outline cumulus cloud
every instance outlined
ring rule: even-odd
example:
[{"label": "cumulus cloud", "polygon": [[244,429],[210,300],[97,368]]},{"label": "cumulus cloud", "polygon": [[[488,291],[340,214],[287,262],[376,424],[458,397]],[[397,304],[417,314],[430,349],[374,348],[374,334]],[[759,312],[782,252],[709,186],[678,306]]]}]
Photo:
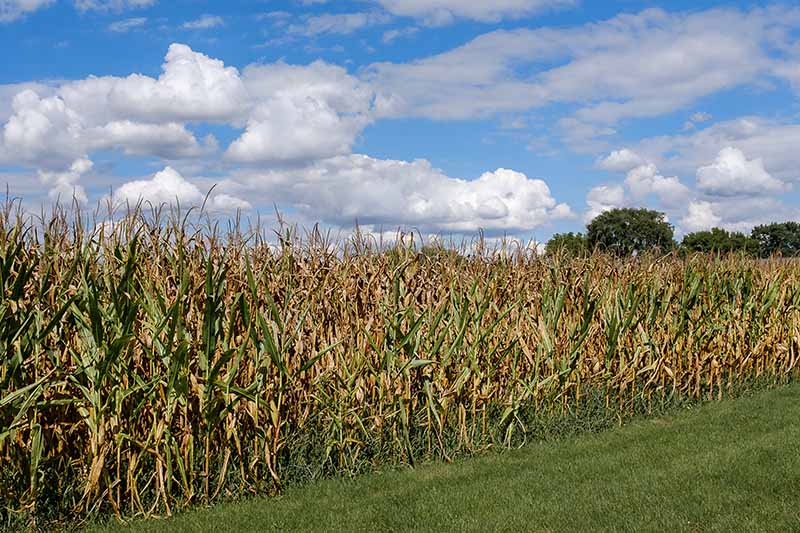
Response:
[{"label": "cumulus cloud", "polygon": [[637,153],[627,148],[613,151],[607,156],[598,161],[598,166],[603,169],[615,172],[627,172],[645,163],[644,159]]},{"label": "cumulus cloud", "polygon": [[[755,225],[768,222],[774,219],[792,219],[799,215],[779,198],[790,186],[786,183],[771,176],[760,159],[748,159],[742,151],[728,146],[718,152],[712,163],[695,167],[697,177],[696,188],[689,188],[676,177],[664,177],[656,165],[643,156],[631,150],[627,154],[621,150],[612,152],[613,156],[600,159],[597,164],[620,172],[635,161],[644,161],[641,165],[635,167],[628,171],[624,183],[631,200],[642,201],[653,195],[657,198],[657,208],[679,221],[678,232],[691,232],[716,227],[722,227],[731,231],[748,231]],[[624,196],[620,187],[616,201],[607,201],[603,198],[604,186],[592,190],[587,198],[587,221],[606,209],[623,205]],[[674,160],[664,159],[665,164],[675,164]]]},{"label": "cumulus cloud", "polygon": [[135,205],[141,201],[157,205],[166,204],[171,205],[176,203],[185,206],[197,205],[203,201],[203,195],[199,188],[184,179],[182,175],[169,166],[157,173],[150,179],[130,181],[124,184],[113,193],[114,204],[128,204]]},{"label": "cumulus cloud", "polygon": [[648,163],[635,168],[629,171],[626,177],[625,182],[634,198],[643,198],[652,194],[657,196],[661,202],[667,205],[677,205],[683,202],[689,197],[690,193],[688,187],[681,183],[677,176],[666,177],[660,174],[656,166],[652,163]]},{"label": "cumulus cloud", "polygon": [[245,200],[226,193],[219,193],[213,195],[210,200],[210,207],[212,210],[219,211],[231,212],[239,210],[247,210],[252,209],[252,205]]},{"label": "cumulus cloud", "polygon": [[687,213],[681,221],[681,229],[687,232],[691,232],[707,230],[720,225],[723,219],[714,213],[714,209],[712,203],[705,201],[694,201],[689,204]]},{"label": "cumulus cloud", "polygon": [[[179,205],[183,207],[201,206],[207,197],[197,186],[184,178],[178,171],[168,166],[148,179],[130,181],[124,184],[113,193],[112,199],[114,206],[134,206],[141,202],[157,206],[162,205]],[[206,207],[213,210],[228,211],[252,208],[245,200],[223,193],[210,196]]]},{"label": "cumulus cloud", "polygon": [[[671,204],[663,203],[658,207],[663,208],[677,220],[687,219],[680,227],[688,232],[703,228],[701,220],[732,231],[748,231],[755,225],[776,220],[797,219],[800,213],[784,200],[784,195],[791,187],[791,182],[799,178],[800,154],[795,147],[800,146],[800,125],[755,117],[744,117],[739,119],[721,122],[689,133],[646,138],[630,148],[643,160],[676,175],[696,177],[695,186],[689,190],[689,198]],[[691,202],[695,204],[689,213]]]},{"label": "cumulus cloud", "polygon": [[65,84],[59,88],[59,94],[70,108],[91,120],[98,121],[117,118],[159,122],[184,121],[229,122],[243,117],[250,99],[237,69],[233,67],[226,67],[222,61],[213,59],[182,44],[172,44],[169,48],[162,69],[162,73],[157,79],[137,74],[122,78],[109,76],[103,77],[93,77]]},{"label": "cumulus cloud", "polygon": [[624,206],[626,201],[624,188],[618,184],[612,185],[602,185],[592,188],[587,195],[586,201],[587,205],[587,210],[584,216],[584,220],[587,224],[602,213],[606,211]]},{"label": "cumulus cloud", "polygon": [[700,167],[697,171],[697,184],[698,188],[710,194],[723,196],[732,195],[753,195],[777,193],[787,190],[787,184],[771,176],[765,169],[762,159],[758,158],[749,161],[742,151],[733,147],[726,147],[720,151],[715,161],[709,165]]},{"label": "cumulus cloud", "polygon": [[[657,166],[636,152],[627,148],[611,151],[608,156],[601,158],[597,161],[597,166],[613,172],[626,173],[624,184],[633,199],[642,200],[651,195],[656,196],[661,204],[670,207],[681,205],[692,195],[689,188],[683,184],[677,176],[665,176],[660,173]],[[599,188],[597,192],[602,192],[605,188]],[[590,212],[595,212],[592,209],[590,204]]]},{"label": "cumulus cloud", "polygon": [[[127,120],[109,122],[103,126],[90,129],[86,131],[87,147],[89,151],[108,148],[118,148],[128,155],[152,155],[168,159],[195,157],[201,155],[204,151],[204,147],[199,144],[193,134],[182,125],[177,123],[155,124],[137,123]],[[213,138],[209,138],[209,144],[214,145]]]},{"label": "cumulus cloud", "polygon": [[112,148],[121,150],[130,155],[154,155],[170,159],[201,155],[202,148],[191,133],[184,126],[175,123],[157,124],[137,123],[129,120],[113,121],[93,127],[59,96],[39,97],[34,91],[26,90],[14,97],[12,105],[13,114],[5,125],[0,138],[0,161],[52,169],[63,168],[76,158],[84,158],[92,151]]},{"label": "cumulus cloud", "polygon": [[596,161],[596,166],[613,172],[626,173],[623,184],[598,186],[591,190],[587,196],[587,210],[584,218],[588,222],[604,211],[631,204],[636,205],[648,204],[650,199],[655,200],[655,208],[664,212],[669,216],[683,217],[689,221],[697,220],[700,215],[695,213],[700,207],[693,207],[693,214],[687,215],[687,206],[696,201],[697,193],[684,184],[677,176],[666,176],[661,173],[656,165],[632,149],[624,148],[612,152]]},{"label": "cumulus cloud", "polygon": [[[365,224],[418,225],[434,231],[469,232],[482,228],[494,233],[531,231],[556,219],[573,216],[568,206],[555,201],[546,182],[504,168],[489,172],[472,181],[451,178],[424,161],[409,162],[377,159],[350,154],[355,139],[373,118],[374,94],[372,87],[340,67],[318,62],[303,66],[279,63],[247,66],[242,72],[181,45],[171,45],[160,76],[96,77],[65,83],[46,96],[29,89],[16,97],[3,133],[2,154],[13,154],[13,161],[51,168],[46,181],[57,191],[76,184],[81,173],[78,167],[58,178],[56,172],[96,150],[114,148],[133,155],[156,155],[164,159],[198,157],[205,150],[185,124],[192,122],[219,122],[245,128],[224,153],[229,163],[264,163],[268,168],[260,173],[245,168],[233,172],[237,180],[227,179],[224,190],[210,196],[207,208],[231,211],[250,207],[240,193],[288,206],[312,220],[320,219],[331,224],[351,225],[356,219]],[[205,196],[197,183],[208,183],[208,179],[190,181],[170,166],[150,178],[126,182],[113,193],[114,203],[132,202],[200,204]]]},{"label": "cumulus cloud", "polygon": [[687,210],[681,219],[678,229],[679,233],[685,233],[710,229],[714,227],[719,227],[729,231],[748,232],[756,225],[770,223],[776,221],[797,219],[799,214],[797,208],[788,205],[775,198],[761,197],[723,197],[712,200],[695,200],[690,203]]},{"label": "cumulus cloud", "polygon": [[249,92],[262,96],[248,119],[245,132],[229,146],[226,155],[229,160],[240,162],[295,162],[312,159],[319,159],[349,153],[356,137],[371,120],[372,93],[370,88],[348,74],[345,69],[318,61],[308,66],[294,66],[281,63],[248,67],[244,73]]},{"label": "cumulus cloud", "polygon": [[[280,97],[259,90],[278,92],[282,85],[280,80],[273,80],[271,87],[263,81],[263,74],[254,75],[249,91],[237,70],[182,45],[170,45],[161,76],[157,79],[139,75],[124,77],[93,77],[63,84],[51,96],[40,96],[36,88],[23,90],[13,98],[9,117],[3,129],[0,157],[51,168],[65,165],[91,150],[114,146],[122,147],[127,153],[175,158],[199,155],[201,151],[194,137],[180,122],[193,121],[243,123],[254,106],[253,120],[271,120],[280,109],[271,113]],[[320,64],[308,68],[317,72],[316,83],[297,99],[298,105],[306,107],[283,119],[281,126],[290,130],[307,119],[313,120],[315,112],[336,122],[339,118],[334,108],[348,109],[348,105],[337,105],[335,99],[348,100],[344,91],[332,96],[334,82],[328,84],[330,99],[322,102],[329,110],[315,108],[314,91],[325,92],[324,66]],[[292,94],[290,79],[283,86],[283,95]],[[348,139],[356,134],[354,125],[346,124]],[[335,71],[340,79],[348,78],[341,68]],[[294,134],[288,141],[296,140],[300,134]],[[333,125],[324,132],[331,134]]]},{"label": "cumulus cloud", "polygon": [[[318,61],[306,66],[295,66],[282,63],[249,66],[243,73],[184,45],[174,44],[169,47],[161,76],[157,79],[140,75],[124,77],[92,77],[62,85],[57,92],[57,107],[64,116],[60,123],[63,127],[52,127],[53,132],[73,140],[83,125],[129,124],[133,122],[160,123],[148,131],[159,134],[149,145],[140,141],[148,130],[143,126],[138,128],[137,147],[148,146],[159,149],[154,155],[167,156],[170,148],[176,148],[171,158],[188,156],[198,152],[195,141],[189,138],[190,133],[177,124],[185,122],[227,123],[235,127],[245,126],[245,132],[226,150],[229,160],[243,162],[298,161],[348,153],[356,137],[371,120],[372,92],[368,86],[347,73],[345,69]],[[31,95],[15,110],[21,116],[40,105]],[[68,158],[76,156],[73,148],[67,151]],[[12,116],[10,122],[19,123],[21,118]]]},{"label": "cumulus cloud", "polygon": [[88,158],[94,151],[114,149],[131,156],[154,156],[167,160],[198,158],[217,150],[217,140],[209,135],[201,144],[187,125],[195,123],[222,123],[243,131],[225,151],[227,163],[245,163],[306,164],[310,161],[349,154],[357,136],[372,119],[373,90],[342,68],[319,61],[303,67],[282,63],[250,65],[243,72],[178,43],[169,47],[159,78],[135,74],[125,77],[103,76],[67,82],[55,87],[33,84],[0,87],[0,94],[14,94],[9,109],[0,111],[7,119],[0,129],[0,163],[29,166],[48,172],[66,172],[75,160]]},{"label": "cumulus cloud", "polygon": [[506,18],[517,18],[533,15],[548,9],[567,7],[576,4],[575,0],[494,0],[490,2],[455,0],[375,0],[393,15],[413,17],[423,19],[427,24],[434,25],[448,24],[457,18],[465,18],[485,22],[497,22]]},{"label": "cumulus cloud", "polygon": [[780,121],[750,116],[717,123],[689,134],[659,136],[642,139],[636,146],[636,150],[649,160],[672,173],[685,174],[694,174],[699,167],[707,165],[718,157],[720,151],[729,147],[736,148],[751,157],[762,159],[765,169],[774,177],[783,181],[792,181],[797,179],[800,166],[800,153],[796,147],[800,145],[800,125]]},{"label": "cumulus cloud", "polygon": [[486,173],[472,181],[449,177],[425,160],[412,161],[381,160],[362,155],[349,155],[330,158],[302,168],[270,171],[243,175],[240,180],[252,188],[313,218],[341,226],[349,226],[356,222],[375,226],[412,225],[434,232],[469,233],[481,228],[489,232],[525,232],[542,226],[553,220],[572,216],[570,208],[554,199],[546,182],[504,168]]},{"label": "cumulus cloud", "polygon": [[22,82],[24,83],[4,84],[0,84],[0,125],[4,125],[6,121],[10,118],[13,113],[13,101],[15,96],[29,89],[38,95],[47,96],[54,94],[55,88],[47,84],[35,82]]},{"label": "cumulus cloud", "polygon": [[[193,133],[199,124],[222,124],[233,129],[235,137],[213,168],[232,172],[243,185],[268,202],[282,202],[309,216],[340,224],[369,220],[379,224],[416,223],[437,231],[529,231],[570,212],[567,206],[556,203],[544,182],[502,168],[471,182],[449,177],[424,162],[384,161],[351,154],[363,129],[378,118],[415,116],[452,119],[494,116],[556,104],[574,114],[554,120],[563,141],[573,148],[609,155],[596,161],[599,168],[627,175],[623,184],[598,186],[587,194],[588,216],[653,195],[676,218],[698,219],[707,199],[712,214],[728,224],[735,212],[719,195],[766,195],[785,191],[784,183],[797,177],[800,126],[751,117],[707,126],[708,115],[696,112],[689,120],[698,127],[682,135],[651,138],[610,153],[620,120],[669,113],[711,93],[776,75],[774,54],[795,11],[780,7],[745,12],[731,9],[682,13],[648,10],[574,28],[500,30],[483,35],[452,51],[403,64],[377,63],[353,75],[344,68],[319,61],[308,65],[258,64],[240,70],[178,43],[169,46],[160,75],[102,76],[50,85],[0,86],[0,163],[34,167],[56,194],[75,191],[85,170],[73,167],[77,161],[88,161],[95,151],[113,149],[132,156],[155,156],[193,176],[202,173],[211,160],[197,160],[192,167],[176,159],[201,158],[217,149],[213,137],[200,142]],[[332,15],[301,20],[292,31],[305,34],[346,33],[378,23],[367,18]],[[408,2],[404,4],[449,6],[450,18],[516,17],[510,3]],[[196,199],[202,179],[140,179],[127,185],[133,197],[148,187],[159,191],[172,185]],[[229,209],[242,205],[239,192],[228,189],[212,198]],[[696,173],[698,193],[694,195],[677,177]],[[104,2],[111,10],[138,3]],[[421,9],[411,16],[425,20],[433,11]],[[694,198],[696,217],[686,211]],[[508,9],[502,15],[490,14],[491,9]]]},{"label": "cumulus cloud", "polygon": [[42,182],[51,187],[49,192],[49,196],[52,200],[69,201],[74,199],[81,204],[87,203],[87,196],[83,187],[77,183],[83,175],[90,171],[93,166],[92,161],[84,158],[73,162],[69,169],[63,172],[54,172],[40,171],[39,176]]},{"label": "cumulus cloud", "polygon": [[86,154],[81,142],[82,123],[78,114],[67,106],[63,99],[57,96],[41,98],[36,92],[26,89],[15,96],[12,102],[12,115],[3,128],[2,143],[0,143],[0,161],[23,163],[30,162],[35,166],[58,167]]}]

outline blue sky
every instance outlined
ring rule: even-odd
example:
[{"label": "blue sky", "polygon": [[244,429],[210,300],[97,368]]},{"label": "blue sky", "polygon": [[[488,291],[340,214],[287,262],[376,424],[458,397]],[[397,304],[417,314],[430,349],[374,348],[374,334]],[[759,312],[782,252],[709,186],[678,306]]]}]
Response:
[{"label": "blue sky", "polygon": [[99,202],[200,203],[213,185],[208,208],[224,216],[241,209],[246,215],[271,214],[275,204],[299,224],[349,228],[355,220],[374,232],[406,225],[431,234],[472,235],[475,231],[543,240],[558,231],[577,231],[601,211],[619,206],[648,206],[665,212],[679,234],[719,226],[744,231],[759,223],[798,218],[800,151],[800,10],[790,3],[669,1],[501,0],[483,3],[461,0],[264,1],[228,2],[133,0],[0,0],[0,47],[6,58],[0,73],[0,180],[30,207],[75,197],[89,210]]}]

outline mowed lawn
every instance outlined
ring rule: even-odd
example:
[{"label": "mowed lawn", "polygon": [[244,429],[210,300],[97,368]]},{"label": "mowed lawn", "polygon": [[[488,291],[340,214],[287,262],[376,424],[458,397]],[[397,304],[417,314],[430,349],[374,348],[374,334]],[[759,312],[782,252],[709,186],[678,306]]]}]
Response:
[{"label": "mowed lawn", "polygon": [[433,531],[800,531],[800,385],[794,385],[740,399],[707,405],[664,418],[635,422],[618,429],[461,461],[379,473],[352,480],[332,480],[290,490],[281,498],[259,499],[188,512],[168,520],[138,521],[127,527],[112,525],[113,530],[150,531]]}]

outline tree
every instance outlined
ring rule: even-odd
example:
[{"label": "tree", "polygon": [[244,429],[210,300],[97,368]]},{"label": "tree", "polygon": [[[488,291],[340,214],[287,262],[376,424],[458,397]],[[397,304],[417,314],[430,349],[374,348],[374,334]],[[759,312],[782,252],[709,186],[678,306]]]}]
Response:
[{"label": "tree", "polygon": [[587,236],[590,249],[597,248],[620,255],[633,255],[651,251],[664,252],[674,247],[673,228],[665,219],[665,214],[644,208],[637,209],[631,208],[619,208],[600,213],[587,227]]},{"label": "tree", "polygon": [[691,252],[713,253],[744,252],[750,254],[756,254],[758,251],[758,242],[754,239],[742,233],[736,232],[729,232],[720,228],[712,228],[711,230],[694,232],[686,235],[683,239],[681,245],[684,250]]},{"label": "tree", "polygon": [[768,257],[777,254],[787,257],[796,257],[800,255],[800,223],[794,222],[784,222],[782,223],[775,223],[755,227],[752,231],[751,236],[758,244],[758,250],[761,257]]},{"label": "tree", "polygon": [[581,233],[562,233],[554,234],[545,247],[545,251],[546,255],[553,255],[559,253],[564,253],[571,256],[579,256],[586,255],[589,249],[586,236]]}]

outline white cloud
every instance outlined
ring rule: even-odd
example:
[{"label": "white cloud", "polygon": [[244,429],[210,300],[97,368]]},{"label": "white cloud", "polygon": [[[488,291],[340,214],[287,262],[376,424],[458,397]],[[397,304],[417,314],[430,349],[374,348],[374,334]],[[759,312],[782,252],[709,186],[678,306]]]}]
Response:
[{"label": "white cloud", "polygon": [[306,66],[295,66],[279,63],[247,67],[244,72],[248,90],[261,98],[248,119],[246,131],[230,145],[226,155],[231,161],[248,162],[281,162],[317,159],[349,153],[356,137],[371,120],[372,93],[370,88],[348,74],[343,68],[319,62]]},{"label": "white cloud", "polygon": [[48,6],[55,0],[0,0],[0,23],[14,21],[28,14]]},{"label": "white cloud", "polygon": [[714,213],[714,209],[712,203],[705,201],[694,201],[689,204],[687,213],[681,221],[681,229],[685,232],[693,232],[706,230],[719,226],[722,222],[722,218]]},{"label": "white cloud", "polygon": [[364,121],[340,116],[335,109],[323,102],[303,99],[295,99],[290,94],[283,97],[276,97],[257,107],[247,125],[246,131],[230,145],[226,153],[228,160],[246,163],[271,162],[298,162],[309,159],[317,159],[349,153],[356,136],[364,125]]},{"label": "white cloud", "polygon": [[622,149],[613,151],[607,156],[597,163],[600,168],[614,172],[627,172],[645,163],[644,159],[638,154],[632,150],[624,148]]},{"label": "white cloud", "polygon": [[596,163],[598,167],[614,172],[626,173],[625,184],[633,199],[641,200],[651,195],[657,196],[661,204],[670,207],[683,205],[691,195],[689,188],[683,184],[677,176],[665,176],[660,173],[656,165],[646,159],[635,151],[628,148],[623,148],[612,152],[607,156],[600,159]]},{"label": "white cloud", "polygon": [[[658,198],[657,207],[680,222],[677,233],[683,233],[716,227],[721,227],[731,231],[748,231],[755,225],[772,221],[797,218],[800,213],[783,202],[780,197],[790,186],[773,177],[765,170],[763,162],[758,159],[748,160],[740,150],[728,147],[719,151],[711,164],[702,165],[693,169],[697,174],[697,186],[694,190],[686,186],[676,177],[666,177],[661,174],[655,164],[635,151],[636,157],[622,157],[623,150],[618,150],[607,164],[620,172],[628,165],[628,161],[641,160],[645,162],[628,172],[624,183],[632,200],[643,200],[652,194]],[[621,190],[616,201],[603,201],[601,187],[587,198],[588,210],[586,216],[588,220],[603,210],[604,206],[619,207],[623,199]],[[685,162],[661,158],[662,164],[684,167]],[[699,132],[690,136],[680,138],[706,139],[706,134]],[[603,165],[609,158],[599,160],[598,165]],[[715,135],[715,142],[720,142],[719,136]],[[665,149],[669,144],[658,145]]]},{"label": "white cloud", "polygon": [[775,65],[774,74],[788,81],[796,90],[800,90],[800,54],[796,54],[799,56],[790,60],[779,62]]},{"label": "white cloud", "polygon": [[212,196],[210,200],[210,207],[208,204],[206,207],[216,211],[233,212],[241,209],[242,211],[252,209],[252,205],[245,200],[225,193],[220,193]]},{"label": "white cloud", "polygon": [[199,145],[193,134],[182,125],[177,123],[155,124],[137,123],[127,120],[111,122],[101,127],[93,128],[86,132],[88,150],[93,150],[109,148],[119,148],[129,155],[152,155],[168,159],[173,159],[200,156],[205,149]]},{"label": "white cloud", "polygon": [[110,120],[115,118],[161,122],[184,121],[229,122],[243,116],[250,99],[237,69],[225,66],[223,62],[194,51],[186,45],[172,44],[167,52],[162,74],[157,79],[137,74],[123,78],[113,77],[93,77],[66,84],[59,88],[59,93],[67,104],[83,116],[95,121]]},{"label": "white cloud", "polygon": [[653,197],[656,199],[656,208],[665,212],[669,215],[685,215],[687,206],[693,199],[697,195],[676,176],[663,176],[655,164],[632,149],[624,148],[612,152],[607,156],[598,160],[596,165],[607,170],[627,174],[623,184],[595,187],[587,196],[587,211],[585,217],[587,223],[603,211],[629,204],[640,205]]},{"label": "white cloud", "polygon": [[125,33],[133,29],[144,26],[147,22],[147,18],[143,17],[137,17],[133,18],[130,18],[118,21],[116,21],[108,26],[108,30],[112,32],[121,33]]},{"label": "white cloud", "polygon": [[743,117],[737,119],[718,123],[706,128],[687,134],[646,138],[640,141],[636,147],[637,152],[667,171],[679,174],[694,174],[699,167],[707,165],[718,157],[720,151],[729,147],[734,147],[750,157],[761,159],[765,170],[772,176],[782,181],[792,181],[800,178],[800,151],[796,150],[800,143],[800,124],[787,123],[756,117]]},{"label": "white cloud", "polygon": [[51,86],[43,83],[31,82],[23,82],[25,83],[5,84],[0,84],[0,125],[4,124],[13,115],[13,101],[15,96],[26,90],[30,90],[42,96],[51,96],[56,90]]},{"label": "white cloud", "polygon": [[618,184],[612,185],[602,185],[592,188],[587,195],[587,210],[584,216],[584,221],[588,223],[602,213],[606,211],[624,206],[626,202],[624,188]]},{"label": "white cloud", "polygon": [[404,37],[409,37],[418,33],[420,29],[414,26],[410,26],[405,28],[388,30],[383,33],[382,40],[383,43],[388,44],[393,42],[399,38]]},{"label": "white cloud", "polygon": [[39,177],[43,183],[50,186],[49,196],[53,200],[59,200],[62,202],[70,202],[74,199],[81,204],[87,203],[87,198],[84,188],[77,183],[83,175],[90,171],[93,165],[92,161],[85,159],[79,159],[74,161],[68,170],[63,172],[55,172],[39,171]]},{"label": "white cloud", "polygon": [[[0,163],[36,167],[54,191],[64,184],[73,192],[82,174],[72,167],[99,150],[115,149],[129,155],[161,157],[189,176],[200,174],[213,163],[216,176],[240,163],[267,166],[258,178],[244,180],[258,198],[286,203],[311,218],[349,224],[356,217],[384,223],[417,223],[438,231],[469,231],[482,226],[494,231],[528,231],[570,212],[555,202],[545,183],[502,169],[471,182],[448,177],[425,162],[384,161],[350,154],[365,126],[386,115],[461,118],[492,115],[561,103],[575,114],[552,120],[569,145],[590,151],[610,148],[620,119],[670,111],[720,89],[753,82],[775,70],[765,44],[788,23],[788,11],[777,8],[745,13],[733,10],[672,14],[655,9],[577,28],[495,31],[447,53],[406,64],[377,64],[354,76],[344,68],[320,62],[299,66],[279,62],[238,69],[179,44],[171,45],[158,78],[143,75],[90,77],[57,85],[0,86]],[[778,194],[800,169],[800,126],[754,117],[698,128],[690,134],[650,139],[613,152],[596,162],[601,169],[629,173],[623,185],[595,187],[586,197],[590,214],[654,194],[677,221],[690,204],[708,200],[722,224],[744,224],[755,216],[737,219],[731,204],[714,197],[723,194]],[[201,123],[223,124],[240,132],[220,162],[200,159],[214,150],[215,140],[198,141],[192,132]],[[321,32],[349,32],[361,27],[358,19],[341,18],[315,27]],[[229,209],[243,205],[237,190],[228,189],[209,200]],[[676,178],[697,172],[699,192],[694,195]],[[723,157],[723,148],[741,150],[741,159]],[[703,124],[711,117],[695,112],[691,123]],[[246,168],[232,173],[244,176],[257,171]],[[528,191],[541,202],[520,199]],[[202,181],[182,179],[189,189]],[[192,163],[174,160],[195,157]],[[143,182],[154,188],[155,178]],[[692,56],[693,46],[703,51]]]},{"label": "white cloud", "polygon": [[713,117],[712,115],[706,112],[695,112],[690,118],[691,121],[695,123],[701,123],[706,122],[712,119]]},{"label": "white cloud", "polygon": [[520,232],[531,231],[556,219],[573,216],[568,206],[556,202],[545,182],[511,170],[501,169],[486,173],[472,181],[449,177],[423,160],[411,162],[375,159],[360,154],[330,158],[302,168],[243,174],[239,180],[247,186],[312,218],[341,226],[350,226],[355,222],[375,226],[409,225],[433,232],[469,233],[481,228],[489,232]]},{"label": "white cloud", "polygon": [[197,30],[204,29],[208,29],[224,25],[224,20],[220,16],[204,15],[197,19],[184,23],[181,27],[185,29],[193,29]]},{"label": "white cloud", "polygon": [[655,164],[649,163],[635,168],[629,171],[624,181],[634,198],[640,199],[652,194],[656,195],[663,204],[673,206],[683,203],[691,195],[688,187],[681,183],[677,176],[666,177],[660,174]]},{"label": "white cloud", "polygon": [[481,1],[449,0],[375,0],[393,15],[421,18],[428,24],[433,25],[447,24],[458,18],[465,18],[485,22],[497,22],[505,18],[519,18],[536,14],[549,9],[571,6],[575,4],[575,0],[503,0]]},{"label": "white cloud", "polygon": [[683,130],[690,130],[694,129],[697,125],[709,121],[714,117],[710,114],[705,112],[696,112],[691,115],[689,120],[684,123]]},{"label": "white cloud", "polygon": [[86,157],[92,151],[112,148],[121,150],[130,155],[154,155],[168,159],[202,155],[203,150],[194,137],[184,126],[176,123],[155,124],[139,123],[128,120],[113,121],[94,127],[59,96],[39,97],[34,91],[26,90],[15,96],[12,105],[13,114],[3,128],[0,138],[0,162],[23,164],[56,170],[64,168],[73,160]]},{"label": "white cloud", "polygon": [[304,20],[302,24],[293,24],[288,26],[287,31],[293,34],[303,35],[309,37],[326,34],[338,34],[347,35],[364,28],[387,23],[392,19],[385,14],[377,12],[362,12],[358,13],[330,14],[325,14],[309,17]]},{"label": "white cloud", "polygon": [[81,11],[120,11],[130,9],[137,9],[149,7],[156,4],[158,0],[75,0],[75,7]]},{"label": "white cloud", "polygon": [[53,167],[62,167],[72,161],[85,156],[85,148],[81,141],[82,124],[79,115],[67,106],[59,96],[41,98],[33,91],[29,89],[16,95],[12,102],[13,114],[5,124],[0,145],[0,161],[23,163],[32,163],[36,166]]},{"label": "white cloud", "polygon": [[[184,45],[172,44],[168,51],[162,74],[158,79],[142,76],[90,78],[62,85],[58,91],[61,104],[77,124],[106,124],[112,122],[162,122],[161,130],[151,129],[163,136],[150,146],[161,146],[160,156],[170,147],[181,148],[172,157],[186,157],[197,145],[168,123],[189,121],[229,123],[233,126],[246,126],[245,132],[229,146],[227,155],[230,160],[243,162],[298,161],[348,153],[356,137],[371,119],[372,92],[367,86],[348,74],[345,69],[319,62],[306,66],[294,66],[283,63],[249,66],[242,74],[236,69],[192,50]],[[166,133],[171,142],[162,142]],[[70,150],[69,157],[75,157],[75,150]]]},{"label": "white cloud", "polygon": [[680,220],[678,232],[684,234],[690,232],[708,230],[716,226],[730,231],[749,233],[754,226],[778,221],[791,220],[796,220],[800,214],[797,208],[786,204],[775,198],[761,197],[722,197],[712,200],[693,200]]},{"label": "white cloud", "polygon": [[[203,205],[206,197],[196,185],[186,180],[178,171],[168,166],[148,179],[130,181],[124,184],[113,193],[112,202],[114,206],[137,205],[140,201],[156,206],[164,204],[169,205],[179,205],[185,208]],[[221,211],[234,211],[238,209],[251,209],[250,204],[246,201],[225,193],[211,194],[206,205],[206,209]]]},{"label": "white cloud", "polygon": [[706,222],[707,227],[721,227],[729,231],[749,232],[754,226],[778,221],[793,220],[800,218],[800,212],[796,206],[788,205],[777,198],[765,197],[743,197],[721,197],[708,201],[711,205],[710,212],[715,219]]},{"label": "white cloud", "polygon": [[[596,150],[585,141],[597,135],[605,136],[614,132],[609,127],[622,120],[658,116],[676,111],[714,93],[744,85],[761,83],[773,73],[776,39],[798,24],[800,10],[777,7],[747,11],[717,9],[686,13],[671,13],[655,8],[573,28],[551,28],[500,30],[484,34],[453,50],[407,63],[375,63],[365,70],[366,77],[374,83],[379,93],[378,110],[383,116],[420,116],[441,119],[466,119],[542,107],[562,103],[577,106],[574,116],[562,118],[566,140]],[[476,2],[469,5],[494,5]]]},{"label": "white cloud", "polygon": [[179,204],[185,207],[201,204],[204,198],[199,188],[184,179],[177,171],[170,167],[166,167],[165,169],[155,174],[151,179],[130,181],[124,184],[115,191],[113,195],[114,205],[125,204],[135,205],[141,201],[155,205],[167,204],[168,205]]},{"label": "white cloud", "polygon": [[256,20],[262,21],[263,20],[283,20],[291,18],[292,14],[286,11],[277,10],[268,12],[260,13],[255,16]]},{"label": "white cloud", "polygon": [[577,119],[574,117],[565,117],[557,121],[558,131],[560,132],[562,142],[566,144],[574,151],[580,153],[595,154],[599,152],[607,151],[609,147],[609,139],[617,133],[617,130],[608,126],[594,124],[590,122]]},{"label": "white cloud", "polygon": [[200,144],[186,123],[222,123],[245,131],[226,149],[227,162],[304,164],[312,160],[347,154],[364,127],[372,121],[373,92],[369,86],[351,75],[343,68],[319,61],[305,66],[296,66],[283,63],[252,65],[242,72],[180,44],[172,44],[167,52],[162,74],[156,78],[135,74],[125,77],[93,77],[64,83],[54,88],[33,84],[0,87],[0,95],[20,90],[7,111],[0,107],[0,112],[8,117],[0,132],[0,163],[31,166],[52,171],[65,171],[74,160],[88,157],[94,150],[117,149],[128,155],[156,156],[166,160],[200,157],[216,150],[216,141],[212,136]]},{"label": "white cloud", "polygon": [[787,185],[781,181],[771,176],[765,169],[762,159],[758,158],[749,161],[742,151],[733,147],[726,147],[720,151],[715,161],[709,165],[700,167],[697,171],[697,182],[698,188],[707,193],[721,196],[736,195],[753,195],[779,193],[787,190]]},{"label": "white cloud", "polygon": [[546,104],[546,94],[532,82],[517,79],[511,66],[529,56],[535,56],[540,45],[545,45],[545,40],[526,30],[518,30],[513,32],[493,32],[477,38],[465,45],[442,54],[404,64],[398,63],[375,63],[365,71],[365,76],[378,90],[378,111],[385,116],[419,116],[456,119],[484,116],[498,112],[525,109]]},{"label": "white cloud", "polygon": [[[55,3],[55,0],[0,0],[0,23],[9,22],[22,18],[26,15],[47,7]],[[128,9],[135,9],[147,7],[154,5],[158,0],[75,0],[74,5],[80,12],[92,10],[99,11],[120,11]]]}]

